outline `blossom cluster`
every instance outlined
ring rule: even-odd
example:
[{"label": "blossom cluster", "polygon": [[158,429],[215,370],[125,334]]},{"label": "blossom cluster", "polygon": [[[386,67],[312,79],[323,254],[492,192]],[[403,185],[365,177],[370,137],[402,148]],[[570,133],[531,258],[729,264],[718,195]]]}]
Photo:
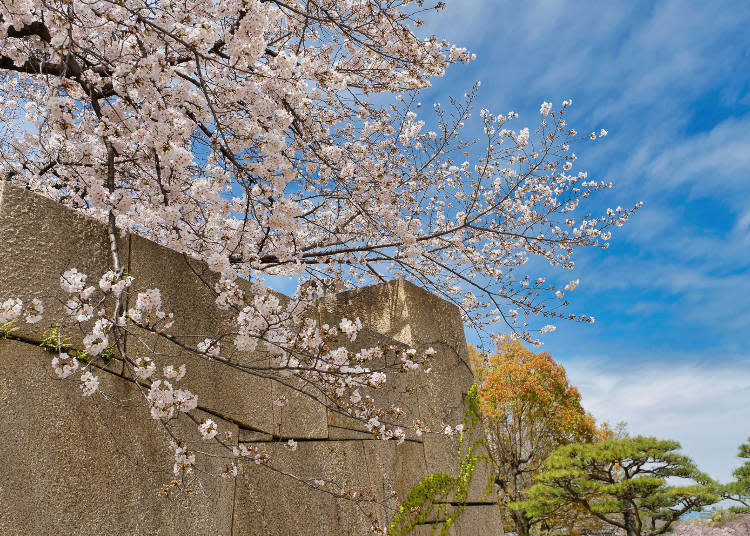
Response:
[{"label": "blossom cluster", "polygon": [[186,389],[174,389],[171,383],[166,380],[155,380],[151,385],[148,395],[148,399],[151,405],[151,414],[154,419],[172,419],[177,411],[185,413],[191,411],[197,407],[197,396]]},{"label": "blossom cluster", "polygon": [[719,524],[702,522],[697,520],[687,521],[683,521],[675,524],[673,532],[674,536],[744,536],[750,533],[750,515],[737,515],[734,518]]},{"label": "blossom cluster", "polygon": [[23,315],[25,322],[29,324],[33,324],[42,320],[44,309],[43,302],[38,298],[34,298],[28,306],[24,310],[23,305],[23,301],[17,298],[9,298],[0,304],[0,325],[12,322]]},{"label": "blossom cluster", "polygon": [[[217,302],[223,307],[249,307],[239,341],[249,350],[266,324],[254,313],[273,308],[273,300],[260,291],[244,297],[232,280],[273,275],[346,280],[353,285],[397,277],[415,280],[459,306],[475,327],[500,322],[529,341],[535,336],[526,316],[540,315],[590,322],[589,315],[566,314],[544,297],[559,290],[552,285],[522,287],[528,275],[519,273],[532,255],[570,270],[575,248],[608,246],[612,228],[623,224],[633,209],[615,209],[602,216],[573,216],[582,201],[612,184],[589,180],[584,171],[573,172],[579,158],[570,150],[573,141],[606,137],[604,128],[582,137],[566,123],[565,112],[572,102],[541,103],[541,126],[511,129],[516,113],[479,112],[487,139],[474,151],[461,134],[471,116],[476,87],[449,113],[435,103],[436,122],[422,112],[417,92],[452,64],[471,61],[470,52],[434,38],[420,39],[414,32],[422,2],[379,3],[332,0],[322,13],[305,3],[290,5],[275,2],[221,3],[196,0],[189,6],[170,1],[154,6],[135,0],[119,4],[74,1],[72,9],[19,1],[0,8],[8,35],[0,46],[7,70],[17,71],[0,86],[6,125],[26,123],[38,132],[32,137],[10,127],[9,138],[0,147],[2,172],[14,181],[104,221],[142,235],[205,262],[223,277]],[[73,271],[66,275],[62,288],[76,296],[69,306],[81,318],[91,317],[84,279]],[[159,320],[158,295],[146,293],[132,315],[145,314],[144,321]],[[103,275],[99,287],[119,295],[128,284],[118,269]],[[367,96],[373,92],[393,92],[401,99],[396,106],[375,106]],[[53,66],[75,56],[75,74],[62,79]],[[23,121],[14,121],[12,115],[23,110]]]},{"label": "blossom cluster", "polygon": [[[563,312],[577,279],[561,286],[529,273],[535,257],[556,268],[574,269],[574,253],[584,247],[607,248],[614,229],[624,224],[639,205],[588,216],[580,205],[612,183],[589,179],[571,148],[574,143],[600,141],[608,132],[598,127],[587,137],[566,124],[571,101],[541,103],[538,127],[514,126],[518,113],[478,112],[484,137],[472,143],[464,134],[480,84],[446,109],[437,103],[425,114],[418,93],[453,64],[471,61],[471,52],[433,37],[422,39],[416,33],[423,1],[373,2],[174,1],[20,0],[0,4],[0,121],[0,176],[103,222],[107,227],[113,266],[104,274],[85,274],[72,267],[58,281],[65,298],[53,370],[61,379],[80,374],[82,394],[91,397],[100,387],[94,371],[114,355],[141,391],[152,417],[166,426],[197,408],[197,394],[176,385],[187,373],[149,344],[122,345],[124,335],[154,334],[196,357],[279,382],[302,380],[316,401],[359,421],[378,437],[403,441],[408,423],[399,407],[378,408],[372,391],[389,388],[389,373],[429,372],[433,348],[424,352],[388,345],[351,350],[363,327],[360,318],[343,318],[326,325],[308,313],[327,292],[395,279],[412,280],[459,307],[466,321],[477,330],[499,322],[516,336],[537,343],[536,335],[554,330],[552,323],[535,330],[532,317],[594,322],[593,316]],[[135,233],[174,250],[216,273],[203,281],[216,294],[216,306],[232,318],[228,328],[212,333],[170,333],[175,321],[158,281],[152,288],[133,288],[137,281],[123,269],[118,249],[118,232]],[[44,315],[43,301],[2,297],[0,326],[22,317],[31,324]],[[75,327],[84,332],[85,362],[62,347],[63,331]],[[274,293],[264,285],[267,277],[288,277],[301,283],[289,300]],[[195,452],[175,442],[175,476],[192,474]],[[221,442],[215,426],[207,420],[194,422],[202,439]],[[241,446],[232,454],[266,464],[267,457]],[[234,358],[258,352],[269,355],[268,365]],[[374,93],[397,95],[393,104],[375,104]],[[413,421],[418,436],[438,424]],[[221,476],[237,475],[238,466],[232,461]]]}]

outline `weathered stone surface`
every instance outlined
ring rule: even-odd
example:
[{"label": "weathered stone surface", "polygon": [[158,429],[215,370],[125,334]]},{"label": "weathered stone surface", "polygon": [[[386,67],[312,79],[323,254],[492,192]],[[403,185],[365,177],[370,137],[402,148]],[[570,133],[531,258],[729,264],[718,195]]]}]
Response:
[{"label": "weathered stone surface", "polygon": [[[100,277],[111,268],[112,264],[106,228],[102,223],[79,214],[49,199],[22,189],[5,181],[0,181],[0,288],[0,302],[10,298],[21,298],[25,305],[31,298],[42,297],[45,309],[43,320],[36,324],[31,325],[19,320],[15,334],[36,342],[40,342],[44,331],[59,322],[64,316],[60,299],[66,301],[69,297],[60,287],[60,277],[62,273],[73,267],[88,275],[87,284],[97,286]],[[64,336],[69,337],[74,345],[81,347],[84,332],[77,328],[63,330]],[[128,238],[119,240],[120,259],[124,267],[128,265]],[[93,322],[84,323],[84,329],[91,326]]]},{"label": "weathered stone surface", "polygon": [[249,430],[243,429],[239,429],[238,441],[242,443],[245,442],[265,442],[270,441],[274,438],[270,434]]},{"label": "weathered stone surface", "polygon": [[400,319],[400,323],[408,324],[411,335],[411,341],[407,343],[421,350],[431,347],[438,352],[433,357],[431,374],[418,377],[419,382],[416,387],[418,395],[420,417],[435,430],[446,425],[454,426],[462,421],[465,413],[463,402],[474,379],[468,364],[468,355],[463,326],[459,310],[456,306],[406,281],[399,281],[399,298],[405,305],[404,318]]},{"label": "weathered stone surface", "polygon": [[321,322],[337,323],[342,316],[352,319],[359,317],[365,326],[371,330],[405,345],[422,351],[430,347],[437,351],[432,361],[431,374],[413,373],[404,383],[404,389],[415,396],[400,396],[399,401],[417,400],[416,407],[407,408],[409,416],[418,417],[434,430],[460,423],[464,415],[463,400],[474,380],[468,364],[468,356],[461,317],[457,307],[406,281],[399,280],[332,295],[321,300],[320,306]]},{"label": "weathered stone surface", "polygon": [[[352,535],[369,534],[371,523],[366,514],[373,509],[367,504],[337,499],[324,492],[313,490],[308,486],[290,477],[272,471],[262,466],[248,462],[241,465],[237,483],[234,516],[234,534],[285,536],[292,534],[299,536],[317,536],[321,534]],[[260,449],[272,455],[271,465],[304,480],[322,479],[336,482],[340,489],[353,488],[367,491],[371,487],[362,441],[300,441],[296,451],[290,452],[283,447],[283,443],[257,443]]]},{"label": "weathered stone surface", "polygon": [[[35,346],[15,341],[0,341],[0,427],[6,431],[0,444],[0,534],[11,536],[74,534],[78,536],[110,534],[191,535],[230,535],[234,482],[212,477],[203,478],[203,491],[171,500],[157,496],[161,485],[170,482],[173,459],[167,449],[168,439],[158,423],[150,418],[148,408],[140,404],[133,384],[104,372],[99,373],[100,389],[115,399],[128,401],[126,405],[113,405],[100,395],[84,400],[75,382],[56,379],[49,366],[50,354]],[[223,460],[209,458],[205,467],[219,473]],[[220,430],[238,431],[234,425],[220,421]],[[190,423],[186,433],[197,439],[195,425]]]},{"label": "weathered stone surface", "polygon": [[405,315],[406,308],[399,280],[350,291],[333,294],[321,299],[320,304],[321,323],[338,324],[340,318],[345,317],[352,319],[359,317],[363,324],[372,330],[407,345],[412,343],[411,328]]},{"label": "weathered stone surface", "polygon": [[455,355],[451,348],[440,347],[433,345],[438,352],[432,361],[432,369],[429,374],[416,377],[418,382],[415,388],[418,395],[419,413],[423,421],[430,425],[432,431],[442,431],[447,425],[454,427],[463,421],[466,414],[464,403],[465,398],[474,380],[473,375],[460,356]]},{"label": "weathered stone surface", "polygon": [[392,492],[396,492],[395,496],[385,502],[384,507],[375,509],[380,526],[387,526],[391,521],[393,516],[399,505],[407,496],[410,490],[422,480],[428,474],[425,462],[423,444],[411,441],[407,441],[399,445],[394,441],[369,440],[363,442],[368,471],[372,488],[376,495],[383,498],[390,497]]},{"label": "weathered stone surface", "polygon": [[[283,406],[273,403],[272,408],[272,427],[270,431],[275,437],[309,439],[323,439],[328,438],[327,416],[325,403],[325,397],[318,386],[302,379],[291,375],[276,375],[275,380],[271,382],[271,397],[274,402],[281,398],[285,398],[286,402]],[[317,312],[316,308],[310,308],[304,316],[311,316],[317,320]],[[289,301],[288,297],[275,293],[281,303],[285,304]]]},{"label": "weathered stone surface", "polygon": [[287,403],[283,406],[273,405],[273,434],[279,437],[288,438],[319,439],[328,438],[328,430],[326,406],[322,403],[325,399],[319,390],[298,378],[283,378],[288,385],[272,382],[272,395],[274,400],[280,396],[286,397]]},{"label": "weathered stone surface", "polygon": [[457,307],[407,281],[395,280],[384,283],[328,296],[321,300],[321,320],[331,323],[342,317],[352,318],[359,317],[365,326],[409,346],[433,346],[437,350],[436,345],[451,347],[459,356],[466,356],[465,339],[459,311]]},{"label": "weathered stone surface", "polygon": [[[443,436],[432,434],[426,434],[424,438],[424,448],[426,463],[430,473],[443,472],[457,477],[459,470],[458,437]],[[489,464],[483,460],[479,460],[470,486],[467,501],[492,503],[496,502],[496,497],[490,493],[485,496],[485,492],[490,474]],[[484,449],[480,446],[476,454],[484,453]]]},{"label": "weathered stone surface", "polygon": [[[391,418],[391,424],[401,426],[407,435],[408,439],[419,440],[413,431],[414,419],[420,415],[415,386],[418,376],[425,374],[421,371],[399,372],[389,372],[385,384],[376,389],[365,387],[359,389],[362,396],[368,395],[372,397],[376,407],[386,409],[393,406],[398,407],[403,411],[403,416],[399,418]],[[373,439],[374,435],[367,431],[362,422],[329,408],[328,413],[329,439]],[[338,344],[346,347],[353,352],[376,347],[387,347],[391,346],[401,349],[405,345],[367,328],[362,328],[354,342],[343,336],[339,338]],[[384,359],[377,359],[368,362],[365,366],[374,371],[383,368],[386,363]],[[387,352],[385,358],[391,365],[395,358],[393,352]]]},{"label": "weathered stone surface", "polygon": [[[175,323],[168,331],[187,344],[195,346],[206,337],[221,337],[222,354],[232,359],[233,363],[268,365],[268,357],[263,353],[245,353],[233,352],[232,313],[216,308],[213,287],[219,276],[203,264],[137,236],[131,236],[129,272],[135,277],[133,295],[139,290],[159,287],[162,298],[162,309],[174,314]],[[159,336],[136,330],[138,337],[130,336],[128,342],[128,351],[132,356],[155,355],[160,365],[186,363],[188,372],[182,382],[198,394],[200,406],[218,412],[247,427],[271,433],[273,429],[271,380],[258,377],[216,362],[207,360],[183,349]]]},{"label": "weathered stone surface", "polygon": [[495,503],[491,505],[468,505],[462,515],[451,529],[451,534],[455,536],[503,536],[504,534],[499,508]]},{"label": "weathered stone surface", "polygon": [[328,440],[349,440],[353,439],[370,440],[375,436],[371,433],[366,431],[354,429],[346,427],[341,427],[329,424],[328,429]]}]

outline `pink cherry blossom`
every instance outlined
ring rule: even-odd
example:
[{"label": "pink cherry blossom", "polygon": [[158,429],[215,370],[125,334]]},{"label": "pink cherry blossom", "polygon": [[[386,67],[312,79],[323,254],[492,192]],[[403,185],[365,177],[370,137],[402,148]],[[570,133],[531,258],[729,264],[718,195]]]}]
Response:
[{"label": "pink cherry blossom", "polygon": [[[572,145],[585,142],[567,122],[568,99],[557,108],[543,101],[537,126],[517,125],[518,113],[483,110],[473,118],[479,83],[446,108],[437,103],[422,108],[419,91],[431,86],[452,65],[473,60],[470,51],[437,38],[417,36],[423,1],[357,2],[342,0],[281,2],[192,0],[185,2],[23,0],[0,3],[1,110],[0,177],[100,221],[106,227],[111,264],[100,274],[68,269],[58,279],[65,313],[58,323],[58,346],[73,333],[82,333],[89,363],[84,371],[59,348],[51,366],[60,377],[79,374],[84,397],[95,393],[100,383],[92,371],[116,355],[126,376],[136,379],[144,411],[175,435],[174,421],[192,420],[202,437],[221,444],[223,436],[195,415],[202,394],[172,386],[185,375],[185,367],[166,363],[165,345],[222,367],[288,385],[291,379],[310,386],[311,398],[361,422],[375,437],[404,441],[406,427],[422,433],[445,424],[415,422],[396,406],[377,408],[372,392],[392,386],[388,375],[431,370],[432,347],[424,352],[383,344],[354,351],[341,344],[341,335],[354,342],[364,325],[357,317],[321,325],[308,311],[329,293],[397,279],[412,281],[457,306],[471,327],[506,331],[537,345],[536,333],[552,331],[552,324],[535,330],[530,315],[593,323],[591,315],[566,313],[560,283],[548,284],[534,270],[571,270],[581,248],[607,248],[614,229],[624,224],[640,204],[583,217],[588,198],[613,186],[573,171]],[[179,319],[168,309],[181,298],[167,293],[165,285],[128,275],[119,237],[124,233],[136,234],[180,253],[202,278],[225,318],[213,332],[189,333],[172,329]],[[42,300],[32,300],[25,313],[20,298],[2,295],[0,325],[24,316],[31,323],[41,320]],[[176,480],[194,478],[201,453],[174,442]],[[298,289],[287,301],[267,288],[269,277],[297,281]],[[223,444],[227,456],[245,456],[260,464],[270,464],[267,453]],[[474,120],[485,136],[474,141],[464,133]],[[234,477],[239,468],[231,461],[221,476]]]}]

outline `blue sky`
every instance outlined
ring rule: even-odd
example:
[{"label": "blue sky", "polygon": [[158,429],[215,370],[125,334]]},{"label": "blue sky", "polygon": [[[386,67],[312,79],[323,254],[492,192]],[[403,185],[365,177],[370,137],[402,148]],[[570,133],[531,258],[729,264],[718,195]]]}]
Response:
[{"label": "blue sky", "polygon": [[497,112],[517,111],[521,116],[515,128],[537,124],[540,102],[574,99],[568,123],[582,133],[607,128],[608,138],[576,147],[580,165],[591,177],[613,180],[616,188],[594,200],[592,210],[644,202],[642,210],[614,236],[610,249],[581,252],[573,276],[582,283],[570,296],[571,310],[596,316],[594,326],[559,322],[557,332],[546,336],[544,348],[565,365],[572,380],[582,391],[584,404],[599,420],[628,420],[632,432],[677,439],[702,468],[723,482],[729,479],[738,444],[750,435],[750,31],[750,3],[743,1],[600,2],[449,0],[446,11],[427,20],[426,31],[470,49],[478,57],[470,66],[455,66],[421,98],[427,104],[465,93],[475,79],[482,82],[478,104]]}]

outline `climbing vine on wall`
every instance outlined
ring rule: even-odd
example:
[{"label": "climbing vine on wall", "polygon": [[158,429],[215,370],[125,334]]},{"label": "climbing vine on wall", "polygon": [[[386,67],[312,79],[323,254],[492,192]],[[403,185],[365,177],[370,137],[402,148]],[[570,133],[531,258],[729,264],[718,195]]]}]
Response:
[{"label": "climbing vine on wall", "polygon": [[[468,496],[469,488],[475,474],[478,462],[488,462],[487,456],[478,451],[483,442],[483,436],[480,432],[475,435],[475,430],[481,423],[479,408],[478,388],[475,383],[470,389],[465,399],[466,413],[461,425],[458,447],[459,469],[457,476],[441,472],[435,473],[427,476],[414,487],[400,506],[387,531],[388,536],[400,536],[408,534],[418,525],[432,525],[431,535],[445,536],[464,511]],[[485,496],[491,491],[492,482],[488,481]]]}]

